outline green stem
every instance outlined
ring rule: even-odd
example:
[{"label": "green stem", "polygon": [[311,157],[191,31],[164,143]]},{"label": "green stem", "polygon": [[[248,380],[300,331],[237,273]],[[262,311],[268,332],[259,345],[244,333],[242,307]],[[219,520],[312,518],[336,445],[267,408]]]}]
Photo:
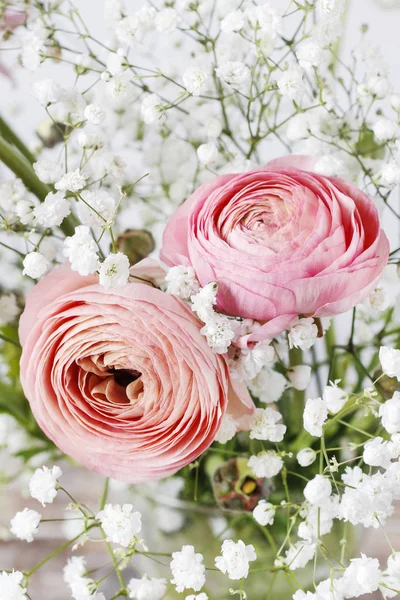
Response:
[{"label": "green stem", "polygon": [[7,141],[11,144],[15,146],[28,161],[32,164],[36,161],[35,157],[29,150],[24,143],[13,130],[0,115],[0,135]]},{"label": "green stem", "polygon": [[100,506],[100,510],[103,510],[107,501],[108,492],[109,488],[109,478],[106,478],[102,496],[101,499]]},{"label": "green stem", "polygon": [[[287,415],[289,419],[288,428],[291,433],[297,435],[303,430],[303,416],[305,400],[305,391],[297,390],[293,387],[288,402],[288,408]],[[289,361],[290,367],[292,367],[303,364],[303,353],[301,349],[297,348],[292,348],[289,352]]]}]

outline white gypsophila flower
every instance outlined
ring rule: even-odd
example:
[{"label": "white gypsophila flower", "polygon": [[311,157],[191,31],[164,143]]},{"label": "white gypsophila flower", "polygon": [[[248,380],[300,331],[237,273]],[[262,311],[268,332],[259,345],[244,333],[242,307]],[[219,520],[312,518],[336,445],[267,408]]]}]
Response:
[{"label": "white gypsophila flower", "polygon": [[33,211],[34,216],[38,224],[45,228],[56,227],[60,226],[63,220],[69,215],[71,210],[70,203],[64,196],[64,192],[58,192],[54,193],[50,192],[42,203],[35,207]]},{"label": "white gypsophila flower", "polygon": [[115,103],[122,103],[126,102],[129,98],[131,94],[132,90],[132,86],[131,82],[127,78],[126,73],[121,73],[115,75],[109,79],[107,81],[106,91],[109,98]]},{"label": "white gypsophila flower", "polygon": [[332,487],[331,482],[327,478],[322,475],[318,474],[312,479],[307,483],[304,489],[304,496],[308,502],[312,505],[319,506],[323,506],[327,499],[331,496],[332,492]]},{"label": "white gypsophila flower", "polygon": [[129,598],[137,600],[160,600],[164,597],[167,587],[167,580],[164,578],[149,578],[146,574],[140,579],[133,578],[129,581],[128,586]]},{"label": "white gypsophila flower", "polygon": [[377,287],[369,296],[366,301],[368,306],[375,310],[379,312],[382,312],[388,309],[390,305],[390,297],[386,290],[382,287]]},{"label": "white gypsophila flower", "polygon": [[392,109],[396,112],[400,112],[400,94],[392,94],[389,99],[389,103]]},{"label": "white gypsophila flower", "polygon": [[86,561],[85,557],[81,556],[72,556],[67,562],[63,569],[63,578],[66,583],[71,586],[74,582],[80,579],[85,575],[86,571]]},{"label": "white gypsophila flower", "polygon": [[199,332],[206,337],[208,345],[212,348],[215,353],[219,354],[223,354],[227,352],[230,345],[235,337],[235,333],[232,327],[231,320],[223,314],[214,313],[206,322],[204,326]]},{"label": "white gypsophila flower", "polygon": [[308,431],[312,436],[321,437],[323,431],[322,429],[328,416],[328,410],[326,404],[322,398],[318,398],[314,399],[307,399],[303,415],[303,424],[306,431]]},{"label": "white gypsophila flower", "polygon": [[89,227],[103,226],[110,221],[114,215],[116,204],[115,199],[105,190],[100,189],[96,191],[84,190],[80,193],[81,198],[77,202],[76,209],[77,215],[81,223]]},{"label": "white gypsophila flower", "polygon": [[62,177],[63,173],[63,169],[61,164],[52,160],[46,159],[40,159],[32,165],[39,179],[44,183],[54,183]]},{"label": "white gypsophila flower", "polygon": [[143,119],[146,124],[157,124],[159,125],[163,123],[165,119],[165,113],[163,109],[163,105],[161,100],[157,94],[151,94],[144,97],[141,106],[141,112]]},{"label": "white gypsophila flower", "polygon": [[383,167],[379,173],[379,179],[382,186],[392,187],[400,184],[400,166],[396,161],[391,161]]},{"label": "white gypsophila flower", "polygon": [[76,600],[106,600],[104,594],[97,592],[97,586],[96,582],[92,579],[87,577],[83,577],[73,581],[70,585],[71,595]]},{"label": "white gypsophila flower", "polygon": [[322,16],[335,16],[339,15],[343,12],[345,4],[345,0],[317,0],[317,9]]},{"label": "white gypsophila flower", "polygon": [[311,348],[318,336],[318,329],[312,317],[307,317],[305,318],[300,318],[291,328],[288,334],[290,348],[299,348],[303,350]]},{"label": "white gypsophila flower", "polygon": [[289,547],[285,554],[284,562],[290,570],[295,570],[304,568],[308,562],[314,558],[316,547],[316,543],[309,543],[302,541],[300,541],[295,544]]},{"label": "white gypsophila flower", "polygon": [[99,268],[99,283],[106,288],[115,288],[124,286],[128,282],[130,265],[128,257],[124,254],[120,252],[114,254],[112,253],[108,255]]},{"label": "white gypsophila flower", "polygon": [[340,156],[333,154],[329,154],[327,155],[321,156],[315,164],[313,170],[317,173],[326,176],[334,176],[344,178],[346,178],[347,174],[347,169],[346,164],[342,156]]},{"label": "white gypsophila flower", "polygon": [[177,25],[178,16],[176,10],[172,8],[167,7],[157,12],[155,19],[155,26],[157,31],[161,33],[169,33],[175,30]]},{"label": "white gypsophila flower", "polygon": [[132,504],[117,505],[107,504],[95,517],[100,520],[102,528],[106,535],[108,541],[127,547],[133,542],[135,537],[141,530],[141,513],[137,511],[135,513]]},{"label": "white gypsophila flower", "polygon": [[220,428],[214,440],[220,443],[224,444],[230,440],[234,437],[237,431],[237,423],[233,416],[226,412],[221,422]]},{"label": "white gypsophila flower", "polygon": [[291,99],[297,99],[301,98],[305,90],[305,86],[303,78],[303,71],[300,66],[295,65],[291,65],[284,71],[277,80],[278,89],[282,95]]},{"label": "white gypsophila flower", "polygon": [[245,14],[240,10],[235,10],[227,15],[221,22],[220,28],[221,26],[221,31],[225,33],[239,32],[244,26],[245,24]]},{"label": "white gypsophila flower", "polygon": [[254,345],[253,349],[242,349],[238,363],[238,367],[243,373],[245,379],[252,380],[259,374],[263,367],[273,362],[275,354],[274,348],[270,345],[269,341],[265,340]]},{"label": "white gypsophila flower", "polygon": [[205,126],[207,137],[211,139],[216,139],[220,136],[223,129],[223,124],[222,124],[220,119],[216,118],[212,118],[208,119]]},{"label": "white gypsophila flower", "polygon": [[317,594],[309,591],[305,592],[302,590],[298,590],[292,595],[293,600],[319,600]]},{"label": "white gypsophila flower", "polygon": [[55,183],[55,187],[57,190],[65,192],[68,191],[75,193],[79,191],[85,187],[87,177],[81,174],[80,170],[79,168],[74,171],[68,172],[63,175],[59,181]]},{"label": "white gypsophila flower", "polygon": [[19,312],[19,308],[17,302],[15,294],[9,294],[0,296],[0,327],[14,321]]},{"label": "white gypsophila flower", "polygon": [[308,71],[314,67],[318,67],[320,65],[323,55],[323,48],[315,41],[308,39],[301,43],[298,47],[296,52],[296,56],[299,62],[300,66],[304,69]]},{"label": "white gypsophila flower", "polygon": [[377,590],[378,588],[381,573],[378,559],[370,558],[361,552],[361,558],[351,559],[350,565],[346,570],[343,576],[345,593],[345,598],[356,598],[362,595],[371,593]]},{"label": "white gypsophila flower", "polygon": [[263,35],[269,36],[272,40],[276,38],[278,34],[282,32],[282,19],[279,13],[268,3],[263,3],[262,5],[253,7],[253,6],[247,8],[246,15],[251,26],[254,28],[260,27]]},{"label": "white gypsophila flower", "polygon": [[281,442],[287,429],[286,425],[280,424],[279,423],[283,416],[278,411],[271,408],[256,408],[255,412],[254,412],[250,426],[250,438],[274,442]]},{"label": "white gypsophila flower", "polygon": [[10,531],[17,537],[28,542],[32,542],[34,536],[38,531],[39,525],[41,518],[41,514],[36,511],[24,508],[24,510],[16,513],[16,515],[12,518],[10,523],[11,525]]},{"label": "white gypsophila flower", "polygon": [[208,597],[206,593],[203,592],[197,595],[192,594],[188,596],[186,596],[185,600],[208,600]]},{"label": "white gypsophila flower", "polygon": [[287,380],[282,374],[269,367],[263,367],[254,379],[248,382],[249,388],[253,395],[259,398],[260,401],[266,404],[270,404],[278,401],[282,395],[287,386]]},{"label": "white gypsophila flower", "polygon": [[239,86],[246,82],[250,77],[250,71],[248,67],[243,63],[238,61],[227,61],[215,69],[215,72],[218,78],[222,80],[226,84],[234,86]]},{"label": "white gypsophila flower", "polygon": [[264,451],[256,455],[250,457],[247,463],[248,467],[252,469],[256,477],[263,478],[271,478],[275,476],[280,472],[283,467],[283,461],[281,457],[273,450]]},{"label": "white gypsophila flower", "polygon": [[257,556],[253,545],[245,545],[241,539],[236,543],[232,540],[224,540],[221,549],[221,556],[215,557],[215,565],[222,573],[226,573],[231,580],[238,580],[248,577],[250,562],[256,560]]},{"label": "white gypsophila flower", "polygon": [[390,434],[400,433],[400,392],[395,391],[393,397],[382,404],[379,409],[379,415],[381,419],[382,425],[386,430]]},{"label": "white gypsophila flower", "polygon": [[308,448],[304,448],[297,453],[296,458],[299,465],[303,467],[307,467],[311,465],[316,460],[317,456],[316,452],[311,448],[307,447]]},{"label": "white gypsophila flower", "polygon": [[290,382],[294,389],[298,390],[303,391],[307,388],[310,382],[311,378],[311,367],[307,365],[296,365],[290,369],[287,373]]},{"label": "white gypsophila flower", "polygon": [[119,74],[123,72],[127,65],[127,61],[125,56],[125,52],[123,48],[118,48],[116,52],[112,50],[108,55],[106,62],[107,71],[105,72],[114,76]]},{"label": "white gypsophila flower", "polygon": [[203,555],[199,553],[196,553],[194,547],[190,545],[183,545],[181,551],[172,553],[172,559],[170,563],[170,567],[172,574],[171,583],[175,585],[178,592],[182,592],[186,589],[192,589],[195,591],[200,591],[205,582],[205,567],[203,563]]},{"label": "white gypsophila flower", "polygon": [[184,300],[189,300],[191,296],[197,294],[200,288],[199,284],[196,278],[194,270],[192,267],[183,265],[177,265],[169,269],[165,277],[165,281],[167,284],[166,293],[177,296]]},{"label": "white gypsophila flower", "polygon": [[263,526],[272,525],[274,521],[275,513],[275,506],[265,500],[260,500],[257,505],[253,510],[253,516],[257,523]]},{"label": "white gypsophila flower", "polygon": [[330,381],[328,386],[325,387],[322,398],[325,403],[327,408],[330,413],[335,414],[343,408],[347,402],[349,397],[348,393],[338,387],[338,383],[340,383],[340,380],[335,380],[335,382]]},{"label": "white gypsophila flower", "polygon": [[367,441],[364,446],[363,457],[364,462],[368,465],[376,467],[381,467],[385,469],[389,468],[391,462],[392,456],[390,447],[388,442],[382,439],[382,437],[378,436],[374,438]]},{"label": "white gypsophila flower", "polygon": [[380,346],[379,357],[383,373],[390,377],[396,377],[400,382],[400,350],[391,348],[384,346]]},{"label": "white gypsophila flower", "polygon": [[27,588],[23,587],[24,575],[19,571],[12,571],[10,574],[5,571],[1,571],[0,574],[0,592],[4,600],[27,600],[27,596],[25,594]]},{"label": "white gypsophila flower", "polygon": [[57,494],[58,480],[62,474],[60,467],[54,466],[50,469],[45,466],[41,468],[36,469],[29,482],[29,491],[31,496],[41,502],[43,506],[47,503],[52,503]]},{"label": "white gypsophila flower", "polygon": [[218,160],[219,152],[218,154],[218,149],[216,145],[212,143],[206,143],[200,145],[197,149],[197,154],[199,161],[203,166],[207,166],[213,164],[215,164]]},{"label": "white gypsophila flower", "polygon": [[4,413],[0,414],[0,446],[6,447],[10,454],[15,454],[29,445],[31,441],[26,432],[12,416]]},{"label": "white gypsophila flower", "polygon": [[104,140],[100,135],[96,134],[89,134],[83,131],[78,134],[77,139],[79,147],[83,149],[90,149],[97,150],[103,148],[104,144]]},{"label": "white gypsophila flower", "polygon": [[327,534],[333,529],[334,519],[338,517],[339,505],[339,496],[330,496],[328,499],[327,497],[321,506],[313,505],[306,502],[303,506],[300,515],[304,520],[299,525],[297,532],[299,537],[307,541],[308,543],[315,542],[322,536]]},{"label": "white gypsophila flower", "polygon": [[55,81],[51,79],[46,79],[34,83],[32,88],[34,94],[36,98],[42,106],[46,107],[49,105],[58,101],[62,92],[62,87]]},{"label": "white gypsophila flower", "polygon": [[374,75],[368,79],[367,83],[367,87],[371,95],[376,97],[378,99],[383,99],[389,94],[391,87],[390,83],[386,76],[382,75]]},{"label": "white gypsophila flower", "polygon": [[22,272],[23,275],[27,275],[30,277],[35,279],[40,277],[45,274],[48,270],[50,266],[50,262],[44,255],[39,252],[34,251],[27,254],[23,261],[23,266],[24,268]]},{"label": "white gypsophila flower", "polygon": [[332,576],[327,579],[322,581],[317,585],[316,590],[316,600],[342,600],[344,595],[345,588],[343,578],[335,579]]},{"label": "white gypsophila flower", "polygon": [[94,125],[99,125],[103,122],[106,117],[106,113],[104,111],[99,105],[95,104],[90,104],[85,107],[84,115],[88,122]]},{"label": "white gypsophila flower", "polygon": [[130,15],[118,21],[115,25],[114,30],[116,35],[118,39],[123,45],[127,45],[128,47],[132,47],[139,27],[139,20],[137,15]]},{"label": "white gypsophila flower", "polygon": [[21,180],[16,178],[15,180],[5,182],[0,184],[0,207],[3,212],[13,212],[17,203],[21,201],[26,200],[27,191],[24,185]]},{"label": "white gypsophila flower", "polygon": [[209,84],[209,77],[207,72],[199,66],[191,65],[193,66],[188,67],[183,74],[182,79],[184,85],[187,91],[194,96],[198,96],[202,95],[207,91]]},{"label": "white gypsophila flower", "polygon": [[39,66],[41,62],[41,58],[45,53],[45,47],[41,38],[34,33],[34,32],[27,29],[22,29],[19,34],[21,39],[21,62],[24,68],[30,71],[35,71]]},{"label": "white gypsophila flower", "polygon": [[100,264],[97,253],[97,246],[90,232],[89,226],[77,226],[74,235],[66,238],[64,242],[64,248],[63,253],[69,260],[71,264],[71,269],[78,272],[81,276],[86,276],[93,273],[98,269]]},{"label": "white gypsophila flower", "polygon": [[372,128],[375,138],[379,142],[385,142],[392,139],[396,136],[397,129],[398,127],[396,122],[385,118],[381,118],[374,124]]},{"label": "white gypsophila flower", "polygon": [[126,167],[126,163],[121,157],[110,152],[103,151],[105,152],[98,153],[93,157],[91,161],[93,169],[97,179],[109,176],[119,181],[123,177]]},{"label": "white gypsophila flower", "polygon": [[213,306],[216,302],[216,298],[218,289],[218,284],[215,282],[209,282],[206,286],[202,287],[196,294],[192,295],[190,299],[192,303],[192,311],[196,313],[200,320],[206,322],[213,317]]}]

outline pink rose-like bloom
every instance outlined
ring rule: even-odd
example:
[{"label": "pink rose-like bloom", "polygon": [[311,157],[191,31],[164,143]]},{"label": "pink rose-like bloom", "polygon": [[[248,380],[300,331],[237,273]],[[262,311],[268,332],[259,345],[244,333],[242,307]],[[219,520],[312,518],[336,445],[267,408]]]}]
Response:
[{"label": "pink rose-like bloom", "polygon": [[[25,309],[20,321],[20,337],[23,348],[21,363],[21,382],[37,422],[49,438],[66,453],[90,469],[103,475],[134,483],[156,479],[169,475],[193,461],[213,442],[226,411],[239,419],[253,412],[253,403],[245,387],[231,381],[226,358],[213,353],[200,331],[202,324],[184,302],[138,280],[121,288],[109,290],[99,285],[96,276],[81,277],[65,264],[52,272],[36,285],[28,296]],[[146,260],[132,269],[132,276],[158,281],[164,272],[153,261]]]},{"label": "pink rose-like bloom", "polygon": [[220,310],[230,315],[254,319],[264,324],[241,341],[241,345],[270,338],[291,326],[299,315],[322,317],[339,314],[353,307],[370,293],[386,265],[389,253],[389,242],[380,227],[377,210],[369,197],[352,185],[340,179],[322,176],[312,172],[314,159],[295,156],[275,160],[258,170],[241,174],[228,174],[219,176],[203,185],[170,217],[164,234],[161,258],[169,266],[181,264],[192,266],[201,285],[215,280],[219,284],[217,305]]}]

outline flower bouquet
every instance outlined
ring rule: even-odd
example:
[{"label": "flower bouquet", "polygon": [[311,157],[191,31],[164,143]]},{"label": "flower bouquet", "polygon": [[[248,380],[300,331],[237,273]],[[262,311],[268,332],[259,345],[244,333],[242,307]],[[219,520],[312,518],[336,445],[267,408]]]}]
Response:
[{"label": "flower bouquet", "polygon": [[[340,0],[296,0],[277,2],[230,0],[143,1],[134,6],[115,0],[94,3],[65,0],[0,1],[1,83],[14,107],[12,115],[5,104],[0,123],[0,340],[0,407],[1,485],[14,507],[1,533],[0,600],[67,598],[101,600],[132,599],[240,600],[343,600],[366,595],[393,599],[400,591],[400,557],[387,526],[400,496],[400,352],[399,208],[395,189],[400,183],[400,96],[393,91],[384,61],[361,22],[351,51],[344,52],[341,42],[350,4]],[[384,536],[384,552],[366,553],[362,528]],[[14,114],[21,98],[30,109],[24,128]],[[43,548],[50,536],[65,538],[55,547]],[[17,553],[2,552],[18,540]]]}]

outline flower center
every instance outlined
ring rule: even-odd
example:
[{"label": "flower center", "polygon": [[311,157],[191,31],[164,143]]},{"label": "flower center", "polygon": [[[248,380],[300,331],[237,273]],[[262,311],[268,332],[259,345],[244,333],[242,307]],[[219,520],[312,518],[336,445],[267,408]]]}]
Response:
[{"label": "flower center", "polygon": [[142,373],[139,371],[132,369],[133,370],[127,369],[119,369],[111,368],[107,371],[111,374],[113,374],[115,382],[119,385],[126,388],[129,384],[134,382],[141,377]]}]

